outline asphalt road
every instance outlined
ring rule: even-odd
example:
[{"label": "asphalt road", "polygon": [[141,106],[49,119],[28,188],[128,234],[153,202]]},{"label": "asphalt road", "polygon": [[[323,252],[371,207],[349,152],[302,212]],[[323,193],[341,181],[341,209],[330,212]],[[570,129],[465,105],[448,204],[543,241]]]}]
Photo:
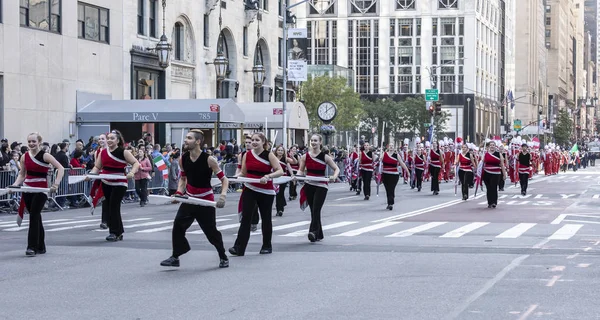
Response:
[{"label": "asphalt road", "polygon": [[[98,230],[99,215],[91,216],[88,209],[44,213],[48,251],[47,255],[25,258],[27,223],[18,229],[12,215],[0,215],[0,284],[3,294],[0,300],[0,319],[389,319],[599,319],[600,315],[596,294],[599,288],[600,258],[600,167],[548,177],[536,176],[531,182],[528,196],[520,196],[520,189],[507,184],[496,209],[488,209],[483,192],[465,202],[454,194],[454,183],[442,183],[440,196],[432,196],[427,182],[420,194],[403,184],[398,185],[394,211],[387,211],[383,186],[379,197],[374,193],[368,202],[348,191],[346,183],[331,186],[323,214],[325,241],[309,244],[307,233],[310,215],[301,211],[297,201],[288,203],[284,216],[274,218],[273,255],[258,255],[262,238],[255,232],[244,257],[231,257],[229,269],[218,269],[218,256],[195,224],[188,233],[192,251],[181,258],[182,267],[176,269],[159,267],[159,262],[170,256],[171,242],[170,228],[178,205],[152,204],[144,208],[131,204],[123,205],[125,233],[123,242],[111,243],[105,242],[106,230]],[[237,193],[231,193],[225,208],[218,210],[218,225],[223,234],[226,248],[232,246],[237,232]]]}]

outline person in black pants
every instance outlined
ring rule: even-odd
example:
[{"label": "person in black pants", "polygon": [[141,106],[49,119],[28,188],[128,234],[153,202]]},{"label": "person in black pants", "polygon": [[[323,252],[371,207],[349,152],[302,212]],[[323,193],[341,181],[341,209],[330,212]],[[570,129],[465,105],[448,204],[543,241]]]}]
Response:
[{"label": "person in black pants", "polygon": [[423,155],[423,150],[422,148],[418,148],[413,160],[414,165],[415,169],[415,179],[416,185],[418,192],[420,192],[422,187],[423,176],[425,168],[425,155]]},{"label": "person in black pants", "polygon": [[473,179],[473,172],[477,167],[477,162],[469,151],[469,147],[467,144],[463,144],[461,148],[461,152],[456,156],[455,165],[459,166],[458,175],[459,180],[461,185],[462,199],[467,200],[469,196],[469,190],[470,184]]},{"label": "person in black pants", "polygon": [[[505,167],[508,167],[508,154],[503,145],[501,144],[500,143],[499,150],[500,154],[503,156],[504,162]],[[505,177],[500,177],[498,184],[498,187],[499,191],[504,191],[505,185]]]},{"label": "person in black pants", "polygon": [[487,196],[488,208],[496,208],[498,199],[498,184],[500,179],[506,176],[505,166],[504,165],[505,161],[501,153],[497,151],[495,142],[491,141],[487,145],[488,150],[483,157],[483,180],[486,186],[486,192]]},{"label": "person in black pants", "polygon": [[521,194],[526,195],[528,184],[530,170],[531,164],[531,155],[529,152],[527,144],[522,144],[522,149],[518,156],[518,164],[519,180],[521,188]]},{"label": "person in black pants", "polygon": [[[372,178],[374,167],[373,155],[369,143],[365,142],[363,146],[363,150],[359,153],[359,159],[360,173],[362,182],[362,190],[365,196],[364,200],[369,200],[371,192],[371,186]],[[358,189],[356,194],[359,195],[361,191],[361,186],[358,184]]]},{"label": "person in black pants", "polygon": [[[288,156],[287,158],[286,152],[283,146],[280,146],[274,149],[274,153],[280,164],[285,173],[284,176],[292,174],[292,169],[288,161]],[[279,189],[277,193],[275,201],[276,201],[276,212],[277,210],[276,216],[283,216],[284,209],[287,204],[285,197],[285,190],[288,183],[284,184],[280,184]]]},{"label": "person in black pants", "polygon": [[394,144],[390,143],[387,148],[387,152],[384,152],[381,158],[382,164],[382,181],[384,185],[386,193],[387,199],[387,205],[386,209],[393,210],[394,201],[395,195],[395,189],[398,183],[400,175],[400,170],[399,172],[398,167],[402,167],[408,173],[408,168],[402,159],[398,155],[395,148]]},{"label": "person in black pants", "polygon": [[438,142],[433,142],[432,148],[431,148],[429,156],[430,160],[429,170],[431,175],[431,190],[434,195],[438,195],[440,190],[439,187],[439,175],[440,171],[444,166],[444,159],[443,155],[440,150]]}]

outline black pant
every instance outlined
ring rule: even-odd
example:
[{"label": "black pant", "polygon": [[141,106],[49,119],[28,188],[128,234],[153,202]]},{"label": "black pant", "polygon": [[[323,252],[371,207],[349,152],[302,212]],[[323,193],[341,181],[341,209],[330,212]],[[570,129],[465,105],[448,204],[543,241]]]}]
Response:
[{"label": "black pant", "polygon": [[314,233],[317,239],[320,240],[324,238],[323,233],[321,221],[321,211],[324,205],[324,204],[328,190],[327,188],[319,187],[308,184],[305,184],[303,188],[307,197],[308,204],[311,211],[311,223],[308,231]]},{"label": "black pant", "polygon": [[399,175],[393,174],[389,174],[383,173],[382,176],[382,181],[386,190],[387,202],[388,205],[394,205],[395,191],[395,189],[399,180]]},{"label": "black pant", "polygon": [[121,203],[124,196],[128,188],[124,186],[111,186],[103,183],[102,186],[105,198],[103,205],[103,212],[106,205],[108,211],[107,218],[107,222],[109,229],[110,234],[114,234],[119,237],[124,231],[121,214]]},{"label": "black pant", "polygon": [[148,179],[141,179],[139,180],[135,180],[135,190],[138,196],[142,202],[147,202],[148,200],[148,192],[147,187],[148,183]]},{"label": "black pant", "polygon": [[498,184],[500,180],[502,175],[500,174],[492,174],[485,172],[483,175],[483,180],[486,186],[486,193],[487,197],[488,205],[497,204],[498,198]]},{"label": "black pant", "polygon": [[498,184],[498,188],[501,190],[503,190],[505,186],[505,179],[501,176],[500,176]]},{"label": "black pant", "polygon": [[431,177],[431,191],[435,191],[439,192],[439,175],[440,169],[441,168],[430,165],[429,168],[430,173]]},{"label": "black pant", "polygon": [[290,182],[289,193],[289,197],[294,197],[294,198],[298,196],[297,193],[297,182],[293,181]]},{"label": "black pant", "polygon": [[462,196],[466,198],[468,198],[469,194],[469,186],[473,178],[473,172],[471,171],[467,171],[459,170],[459,180],[461,184],[461,188]]},{"label": "black pant", "polygon": [[425,170],[415,169],[415,176],[416,186],[419,190],[422,188],[422,184],[424,171]]},{"label": "black pant", "polygon": [[239,253],[244,254],[250,237],[251,220],[257,205],[262,219],[262,232],[263,240],[262,249],[268,249],[272,248],[271,240],[272,238],[272,222],[271,213],[274,197],[273,195],[269,195],[251,190],[252,189],[245,188],[242,194],[241,199],[243,208],[242,211],[242,220],[238,231],[238,235],[235,244],[236,248]]},{"label": "black pant", "polygon": [[285,191],[287,184],[282,184],[280,185],[279,186],[279,191],[276,196],[276,210],[279,212],[283,212],[284,210],[284,208],[287,204],[285,197]]},{"label": "black pant", "polygon": [[527,190],[528,185],[529,175],[528,173],[519,173],[519,180],[521,188],[521,192],[526,192]]},{"label": "black pant", "polygon": [[179,208],[173,224],[172,239],[173,250],[172,255],[174,257],[178,257],[186,253],[191,249],[188,241],[185,235],[187,230],[192,224],[196,220],[209,242],[216,248],[220,258],[223,259],[227,259],[223,242],[222,235],[217,229],[216,224],[216,209],[213,207],[205,207],[182,203]]},{"label": "black pant", "polygon": [[[362,180],[362,189],[364,193],[365,196],[370,196],[371,194],[371,183],[373,172],[371,171],[360,170],[360,172]],[[359,190],[358,191],[360,192],[361,185],[358,185]]]},{"label": "black pant", "polygon": [[23,193],[22,196],[24,200],[26,208],[29,213],[29,219],[28,242],[27,248],[32,249],[37,252],[46,250],[45,241],[45,234],[43,226],[41,213],[47,200],[47,195],[42,193]]}]

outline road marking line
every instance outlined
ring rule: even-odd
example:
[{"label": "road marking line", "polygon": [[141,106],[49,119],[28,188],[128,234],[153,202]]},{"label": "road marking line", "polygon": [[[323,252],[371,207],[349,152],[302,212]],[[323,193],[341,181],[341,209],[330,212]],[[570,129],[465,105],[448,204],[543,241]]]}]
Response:
[{"label": "road marking line", "polygon": [[474,302],[482,296],[488,291],[497,283],[503,279],[509,272],[521,264],[524,260],[531,255],[523,255],[516,258],[508,265],[504,268],[490,280],[478,291],[472,295],[464,302],[457,307],[446,317],[443,319],[457,319],[460,315],[465,310]]},{"label": "road marking line", "polygon": [[554,272],[561,272],[565,270],[566,266],[553,266],[553,267],[549,269],[549,271]]},{"label": "road marking line", "polygon": [[558,280],[563,276],[561,275],[556,275],[554,276],[550,279],[546,285],[547,287],[551,287],[555,285]]},{"label": "road marking line", "polygon": [[[29,228],[29,225],[25,225],[25,226],[9,228],[8,229],[4,229],[1,231],[19,231],[24,230]],[[79,223],[80,221],[69,221],[71,222],[56,223],[52,224],[48,224],[48,226],[58,225],[63,224],[68,224]],[[58,221],[66,221],[71,219],[58,219],[56,220],[49,220],[45,222]],[[90,220],[86,221],[81,221],[82,222],[86,222],[97,221],[95,220]]]},{"label": "road marking line", "polygon": [[417,233],[429,230],[442,225],[446,224],[448,222],[432,222],[412,228],[408,229],[386,236],[387,237],[406,237],[411,236]]},{"label": "road marking line", "polygon": [[339,236],[350,237],[359,235],[368,232],[391,226],[401,223],[402,222],[393,222],[387,221],[381,223],[361,228],[342,233],[340,234],[334,235],[334,237]]},{"label": "road marking line", "polygon": [[[302,221],[298,222],[282,225],[275,227],[274,226],[272,230],[275,231],[293,228],[295,227],[304,226],[310,224],[310,221]],[[262,230],[259,230],[250,234],[253,235],[258,235],[262,234]]]},{"label": "road marking line", "polygon": [[335,201],[339,201],[346,200],[358,197],[360,196],[354,195],[354,196],[350,196],[337,199],[333,200]]},{"label": "road marking line", "polygon": [[[412,211],[407,213],[402,214],[381,219],[378,220],[370,221],[375,223],[400,219],[416,216],[425,213],[448,207],[456,204],[464,202],[463,200],[452,200],[452,201],[429,207]],[[479,195],[473,199],[478,199],[486,194]]]},{"label": "road marking line", "polygon": [[539,305],[535,304],[537,305],[531,305],[526,311],[518,320],[524,320],[528,318],[537,308]]},{"label": "road marking line", "polygon": [[[321,228],[324,230],[328,230],[336,228],[338,228],[358,223],[358,221],[342,221],[344,222],[333,223],[335,224],[326,225]],[[307,234],[307,230],[301,230],[286,234],[280,236],[292,237],[296,237],[303,236]]]},{"label": "road marking line", "polygon": [[580,224],[566,224],[558,230],[547,239],[552,240],[567,240],[574,236],[579,230],[584,225]]},{"label": "road marking line", "polygon": [[591,197],[594,199],[599,199],[600,198],[600,194],[595,194]]},{"label": "road marking line", "polygon": [[216,218],[223,218],[227,217],[238,216],[237,212],[236,214],[232,214],[219,216]]},{"label": "road marking line", "polygon": [[593,249],[591,247],[587,247],[582,250],[585,252],[587,252]]},{"label": "road marking line", "polygon": [[560,214],[557,218],[552,221],[551,224],[560,224],[567,216],[567,214]]},{"label": "road marking line", "polygon": [[571,255],[570,255],[565,258],[569,259],[572,259],[578,256],[580,253],[576,253]]},{"label": "road marking line", "polygon": [[442,238],[458,238],[470,232],[480,228],[490,223],[488,222],[475,222],[466,225],[462,227],[458,228],[443,235],[439,237]]},{"label": "road marking line", "polygon": [[[51,220],[43,220],[43,223],[55,222],[68,221],[73,220],[71,219],[53,219]],[[8,227],[8,226],[16,224],[16,221],[10,222],[7,221],[7,222],[0,223],[0,227]],[[30,221],[26,220],[22,222],[22,226],[24,225],[28,225]],[[86,217],[87,218],[90,216]],[[2,230],[5,231],[7,230]]]},{"label": "road marking line", "polygon": [[[136,233],[149,233],[158,232],[162,231],[171,230],[173,226],[171,225],[168,226],[155,228],[151,229],[147,229],[136,231]],[[216,219],[216,222],[228,221],[232,219]]]},{"label": "road marking line", "polygon": [[521,223],[505,231],[496,237],[497,238],[517,238],[530,229],[536,225],[538,223]]},{"label": "road marking line", "polygon": [[[144,223],[129,225],[124,225],[124,228],[132,228],[157,225],[168,223],[172,223],[174,221],[172,220],[161,220],[159,221],[155,221]],[[96,229],[92,231],[100,232],[104,232],[107,230],[100,229]]]},{"label": "road marking line", "polygon": [[598,221],[581,220],[567,219],[563,221],[570,222],[586,223],[591,224],[600,224],[600,222]]},{"label": "road marking line", "polygon": [[590,266],[592,264],[586,263],[581,263],[577,265],[577,267],[582,268],[586,268]]},{"label": "road marking line", "polygon": [[[46,230],[44,231],[51,232],[60,231],[76,229],[81,228],[97,226],[98,224],[97,225],[98,221],[94,220],[96,223],[92,224],[88,224],[71,226],[66,227],[56,228]],[[125,222],[139,221],[148,220],[152,218],[136,218],[138,219],[122,220]]]},{"label": "road marking line", "polygon": [[[217,226],[218,231],[230,229],[239,228],[240,224],[241,223],[233,223],[235,224],[230,224],[221,226]],[[187,232],[187,234],[203,234],[203,231],[201,230],[196,230],[198,231]]]}]

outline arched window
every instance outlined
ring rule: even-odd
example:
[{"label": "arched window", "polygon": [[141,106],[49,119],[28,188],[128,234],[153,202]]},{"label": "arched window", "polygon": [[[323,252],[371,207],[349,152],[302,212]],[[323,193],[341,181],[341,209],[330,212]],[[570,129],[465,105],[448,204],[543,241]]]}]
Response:
[{"label": "arched window", "polygon": [[[218,41],[217,48],[217,53],[221,53],[229,60],[229,53],[227,41],[225,37],[226,37],[223,31],[221,31]],[[221,81],[222,83],[218,87],[218,93],[217,97],[224,98],[231,98],[230,87],[230,82],[227,80]],[[226,80],[231,73],[231,63],[227,63],[227,69],[225,75]]]},{"label": "arched window", "polygon": [[184,38],[185,40],[184,31],[184,27],[182,23],[178,22],[175,24],[174,41],[174,59],[176,60],[180,60],[180,61],[184,60]]},{"label": "arched window", "polygon": [[[254,102],[265,102],[265,93],[267,88],[261,86],[261,87],[254,86]],[[254,65],[262,65],[264,66],[263,62],[264,60],[263,56],[262,49],[259,42],[256,47],[255,49],[254,56]]]}]

